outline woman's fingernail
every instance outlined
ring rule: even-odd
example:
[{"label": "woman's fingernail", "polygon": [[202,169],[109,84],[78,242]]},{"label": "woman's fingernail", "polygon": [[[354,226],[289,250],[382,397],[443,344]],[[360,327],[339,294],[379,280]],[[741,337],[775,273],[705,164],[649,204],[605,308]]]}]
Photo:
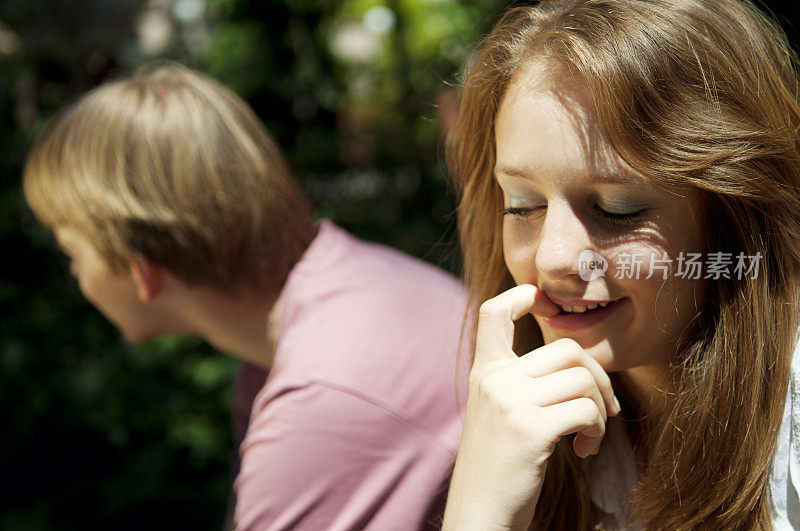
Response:
[{"label": "woman's fingernail", "polygon": [[614,412],[615,415],[621,412],[621,406],[616,396],[614,398],[615,414]]}]

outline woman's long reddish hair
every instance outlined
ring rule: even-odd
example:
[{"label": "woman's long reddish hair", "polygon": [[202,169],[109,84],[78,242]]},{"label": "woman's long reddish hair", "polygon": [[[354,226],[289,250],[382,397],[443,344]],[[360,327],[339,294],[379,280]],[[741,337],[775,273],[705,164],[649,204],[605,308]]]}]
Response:
[{"label": "woman's long reddish hair", "polygon": [[[679,346],[680,355],[672,368],[676,393],[658,426],[640,426],[635,443],[646,449],[647,463],[640,470],[640,482],[630,497],[633,518],[647,529],[771,529],[768,476],[785,402],[800,306],[800,119],[796,57],[779,27],[749,2],[736,0],[556,0],[509,10],[482,43],[472,63],[463,88],[459,117],[446,142],[448,162],[460,193],[459,228],[465,259],[465,277],[476,305],[514,285],[503,259],[501,224],[502,195],[492,176],[495,161],[494,123],[499,105],[517,70],[533,60],[570,71],[584,86],[596,107],[603,134],[626,163],[659,185],[699,188],[704,198],[708,249],[763,257],[758,277],[709,282],[706,305]],[[588,529],[597,524],[585,477],[568,444],[560,444],[552,458],[531,528]],[[518,325],[517,345],[524,352],[541,345],[541,333],[533,319]]]}]

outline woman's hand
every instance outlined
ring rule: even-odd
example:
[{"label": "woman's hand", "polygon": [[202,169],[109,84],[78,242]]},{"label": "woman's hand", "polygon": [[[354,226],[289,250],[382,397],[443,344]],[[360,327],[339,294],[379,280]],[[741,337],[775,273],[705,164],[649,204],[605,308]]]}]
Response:
[{"label": "woman's hand", "polygon": [[513,351],[514,322],[527,313],[545,316],[555,315],[561,310],[533,285],[519,285],[485,302],[481,307],[478,321],[475,357],[471,371],[464,429],[449,492],[443,530],[527,529],[531,521],[545,475],[548,460],[562,436],[577,433],[573,443],[574,453],[583,458],[597,452],[604,433],[607,415],[617,415],[619,408],[608,375],[573,339],[561,339],[518,357]]}]

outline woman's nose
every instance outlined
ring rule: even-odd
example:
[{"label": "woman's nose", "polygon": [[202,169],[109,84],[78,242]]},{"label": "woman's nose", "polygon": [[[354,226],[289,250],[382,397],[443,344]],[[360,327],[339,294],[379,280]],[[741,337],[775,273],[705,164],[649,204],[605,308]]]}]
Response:
[{"label": "woman's nose", "polygon": [[564,201],[551,201],[548,205],[545,219],[541,231],[535,258],[539,276],[543,276],[554,280],[572,275],[579,276],[578,260],[582,250],[591,249],[591,241],[586,227],[570,205]]}]

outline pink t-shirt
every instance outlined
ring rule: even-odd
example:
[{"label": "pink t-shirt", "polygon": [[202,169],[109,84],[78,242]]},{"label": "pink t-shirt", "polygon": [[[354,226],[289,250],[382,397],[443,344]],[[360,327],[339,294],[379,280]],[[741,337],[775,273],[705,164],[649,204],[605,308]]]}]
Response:
[{"label": "pink t-shirt", "polygon": [[409,530],[440,526],[447,483],[460,438],[468,368],[469,340],[460,341],[467,294],[454,278],[432,266],[388,248],[358,240],[329,221],[323,220],[316,238],[290,274],[282,292],[279,337],[273,367],[254,401],[247,434],[240,448],[241,470],[235,482],[237,501],[234,519],[239,530]]}]

